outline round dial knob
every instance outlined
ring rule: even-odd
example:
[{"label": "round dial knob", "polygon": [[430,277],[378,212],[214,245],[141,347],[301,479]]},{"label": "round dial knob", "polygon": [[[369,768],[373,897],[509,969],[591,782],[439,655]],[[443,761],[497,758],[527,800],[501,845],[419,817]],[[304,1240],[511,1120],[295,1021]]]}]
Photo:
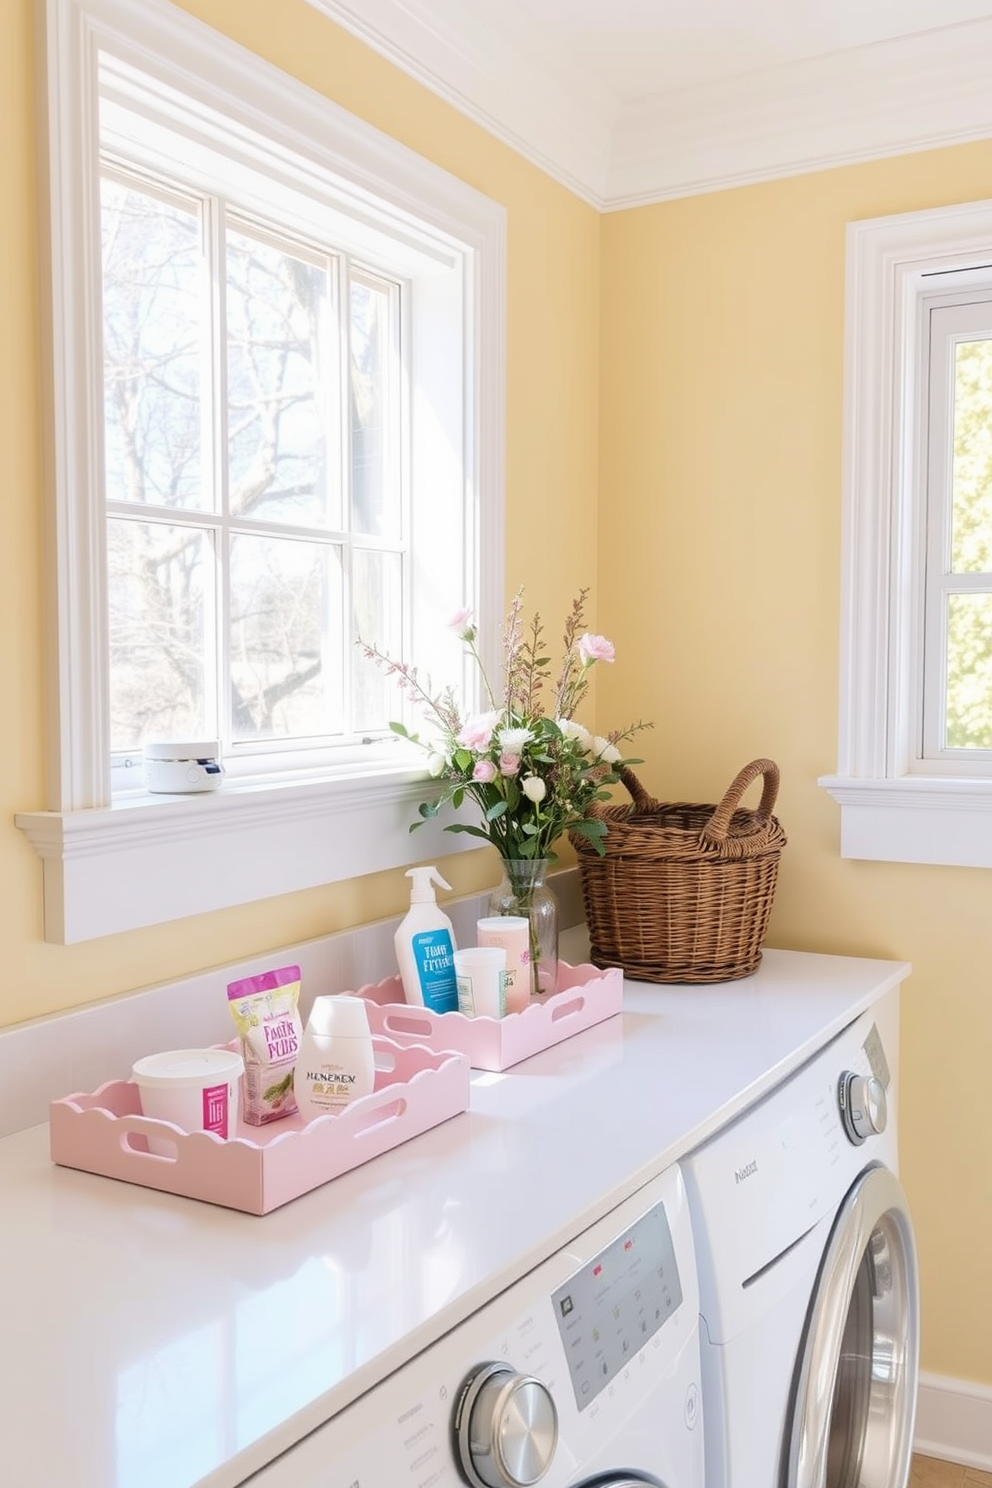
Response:
[{"label": "round dial knob", "polygon": [[472,1488],[528,1488],[539,1481],[550,1467],[558,1441],[558,1414],[550,1392],[539,1379],[518,1373],[503,1363],[493,1362],[479,1366],[467,1379],[462,1388],[454,1420],[454,1432],[461,1469]]},{"label": "round dial knob", "polygon": [[841,1076],[838,1089],[838,1097],[843,1124],[847,1135],[852,1144],[860,1145],[870,1136],[884,1132],[887,1121],[887,1103],[884,1088],[876,1077],[847,1071]]}]

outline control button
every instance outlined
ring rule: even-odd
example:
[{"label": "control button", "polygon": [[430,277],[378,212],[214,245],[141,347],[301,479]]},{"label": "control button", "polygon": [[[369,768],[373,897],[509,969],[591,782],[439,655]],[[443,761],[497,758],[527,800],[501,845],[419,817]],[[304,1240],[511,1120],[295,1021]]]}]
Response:
[{"label": "control button", "polygon": [[454,1419],[454,1434],[462,1471],[473,1488],[531,1488],[549,1469],[558,1443],[558,1414],[548,1388],[537,1378],[519,1373],[502,1363],[492,1362],[479,1366],[463,1383]]},{"label": "control button", "polygon": [[887,1122],[887,1102],[884,1088],[878,1079],[871,1075],[862,1075],[845,1070],[838,1083],[838,1102],[842,1121],[846,1135],[853,1145],[861,1145],[868,1137],[884,1132]]},{"label": "control button", "polygon": [[690,1431],[694,1429],[698,1418],[698,1390],[695,1383],[690,1383],[686,1395],[684,1407],[684,1418],[686,1426]]}]

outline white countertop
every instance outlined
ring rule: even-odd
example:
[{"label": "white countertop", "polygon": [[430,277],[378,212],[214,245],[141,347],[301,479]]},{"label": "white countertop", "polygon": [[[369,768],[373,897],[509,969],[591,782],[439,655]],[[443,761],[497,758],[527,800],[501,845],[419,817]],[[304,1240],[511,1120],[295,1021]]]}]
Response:
[{"label": "white countertop", "polygon": [[[4,1293],[0,1342],[0,1449],[3,1481],[24,1488],[232,1488],[470,1313],[770,1089],[908,973],[905,963],[768,950],[756,975],[743,981],[691,988],[625,982],[623,1013],[499,1075],[474,1073],[470,1111],[261,1219],[50,1164],[47,1125],[0,1140],[0,1269]],[[581,961],[580,931],[563,936],[562,955]]]}]

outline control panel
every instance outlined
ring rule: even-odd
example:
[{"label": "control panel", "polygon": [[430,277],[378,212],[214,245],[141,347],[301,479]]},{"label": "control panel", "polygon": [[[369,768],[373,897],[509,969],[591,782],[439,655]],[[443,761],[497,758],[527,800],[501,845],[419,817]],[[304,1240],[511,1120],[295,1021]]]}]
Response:
[{"label": "control panel", "polygon": [[668,1170],[480,1310],[400,1368],[251,1480],[254,1488],[381,1488],[384,1483],[405,1483],[414,1488],[518,1488],[540,1482],[543,1488],[565,1488],[582,1475],[634,1467],[663,1481],[685,1481],[692,1464],[701,1464],[698,1298],[688,1207],[680,1172]]}]

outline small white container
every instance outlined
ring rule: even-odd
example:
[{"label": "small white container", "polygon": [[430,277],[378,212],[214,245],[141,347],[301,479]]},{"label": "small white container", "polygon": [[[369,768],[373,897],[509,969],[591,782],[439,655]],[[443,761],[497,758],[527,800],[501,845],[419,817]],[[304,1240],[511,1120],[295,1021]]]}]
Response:
[{"label": "small white container", "polygon": [[453,952],[457,982],[459,1011],[469,1017],[486,1017],[501,1019],[506,1013],[506,950],[501,946],[467,948]]},{"label": "small white container", "polygon": [[[239,1108],[239,1082],[245,1068],[241,1053],[219,1048],[176,1050],[145,1056],[134,1063],[132,1073],[138,1087],[143,1116],[173,1123],[185,1132],[208,1131],[226,1139],[235,1135]],[[160,1156],[175,1157],[176,1144],[149,1137],[149,1149]]]},{"label": "small white container", "polygon": [[315,998],[301,1042],[295,1068],[294,1091],[300,1115],[308,1122],[322,1115],[342,1112],[354,1101],[373,1092],[375,1076],[374,1051],[366,1002],[362,998],[343,995],[325,995]]},{"label": "small white container", "polygon": [[502,947],[506,952],[505,1000],[507,1013],[522,1012],[530,1005],[531,977],[530,937],[530,922],[525,916],[486,916],[477,921],[477,942],[480,947],[493,946]]},{"label": "small white container", "polygon": [[171,741],[149,742],[144,745],[146,787],[150,793],[183,794],[211,791],[218,788],[224,778],[224,769],[220,761],[220,742],[216,739],[202,741]]}]

